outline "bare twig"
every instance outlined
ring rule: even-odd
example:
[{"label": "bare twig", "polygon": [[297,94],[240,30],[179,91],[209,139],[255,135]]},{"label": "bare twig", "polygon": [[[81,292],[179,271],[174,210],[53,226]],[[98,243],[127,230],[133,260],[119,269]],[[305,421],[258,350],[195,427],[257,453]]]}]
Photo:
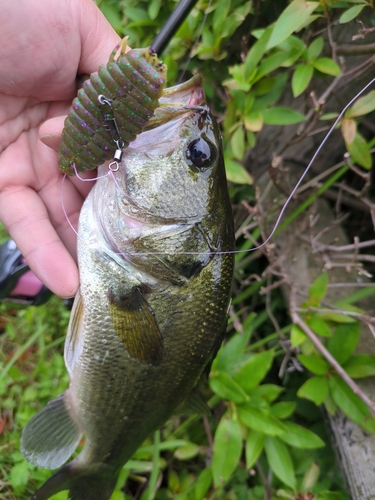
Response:
[{"label": "bare twig", "polygon": [[361,288],[373,287],[375,286],[374,283],[359,283],[353,282],[345,283],[347,282],[343,282],[341,283],[330,283],[327,285],[329,289],[330,288],[348,288],[352,287]]},{"label": "bare twig", "polygon": [[259,291],[259,295],[264,295],[270,291],[275,289],[286,283],[286,279],[284,278],[270,284],[265,287],[264,287]]},{"label": "bare twig", "polygon": [[274,326],[275,330],[281,339],[285,341],[286,339],[285,335],[282,333],[279,325],[272,311],[271,304],[270,305],[271,297],[271,288],[270,290],[271,282],[271,275],[269,275],[267,279],[267,288],[265,306],[266,304],[266,310],[269,317]]},{"label": "bare twig", "polygon": [[371,43],[369,44],[356,45],[348,44],[342,44],[337,46],[337,54],[342,55],[355,55],[374,54],[375,50],[375,43]]},{"label": "bare twig", "polygon": [[294,323],[301,328],[301,329],[308,337],[312,342],[316,348],[334,369],[337,373],[347,384],[352,390],[369,408],[375,417],[375,403],[370,400],[362,391],[359,387],[329,352],[313,331],[303,320],[297,312],[297,308],[291,294],[290,304],[291,316]]},{"label": "bare twig", "polygon": [[254,464],[260,477],[265,487],[264,500],[271,500],[272,496],[272,487],[265,474],[261,466],[258,461]]},{"label": "bare twig", "polygon": [[300,313],[311,312],[317,312],[323,314],[331,314],[332,312],[336,312],[341,314],[344,316],[352,317],[365,322],[366,323],[375,323],[375,317],[364,315],[357,312],[344,310],[338,307],[332,306],[332,308],[328,309],[314,307],[302,308],[296,308],[296,312]]},{"label": "bare twig", "polygon": [[[347,245],[338,246],[330,245],[319,244],[319,246],[314,248],[314,253],[317,252],[323,251],[340,252],[349,251],[357,249],[367,248],[370,247],[375,246],[375,240],[367,240],[369,241],[360,242]],[[302,237],[303,240],[306,240],[306,237]]]},{"label": "bare twig", "polygon": [[234,310],[232,306],[231,306],[229,310],[229,315],[233,322],[233,325],[236,331],[242,334],[243,334],[243,329],[242,324]]}]

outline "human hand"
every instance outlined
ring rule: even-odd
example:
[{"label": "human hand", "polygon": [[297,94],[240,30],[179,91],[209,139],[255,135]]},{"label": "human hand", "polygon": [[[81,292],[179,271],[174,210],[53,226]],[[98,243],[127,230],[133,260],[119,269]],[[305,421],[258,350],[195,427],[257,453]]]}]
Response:
[{"label": "human hand", "polygon": [[[76,236],[65,217],[61,202],[62,184],[63,177],[57,167],[57,154],[52,148],[57,149],[65,116],[77,91],[76,74],[89,74],[98,69],[100,63],[107,63],[110,52],[120,40],[92,0],[2,0],[0,9],[0,218],[15,241],[30,267],[43,283],[53,292],[64,297],[73,296],[77,291],[79,280],[76,258]],[[76,227],[81,206],[92,185],[67,176],[62,189],[65,209],[71,223]],[[95,177],[95,172],[91,171],[85,175]]]}]

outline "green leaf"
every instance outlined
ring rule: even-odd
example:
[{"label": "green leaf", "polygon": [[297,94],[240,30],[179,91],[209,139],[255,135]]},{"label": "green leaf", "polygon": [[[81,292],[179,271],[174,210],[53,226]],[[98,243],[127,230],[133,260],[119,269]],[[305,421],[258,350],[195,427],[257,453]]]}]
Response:
[{"label": "green leaf", "polygon": [[314,67],[322,73],[332,76],[338,76],[341,74],[341,70],[337,63],[331,59],[326,57],[324,57],[316,60],[313,64]]},{"label": "green leaf", "polygon": [[372,159],[368,144],[362,136],[357,132],[351,144],[346,144],[348,150],[351,155],[353,161],[363,167],[369,170],[372,166]]},{"label": "green leaf", "polygon": [[319,120],[325,121],[326,120],[331,120],[335,119],[339,116],[337,112],[332,112],[330,113],[326,113],[322,114],[319,118]]},{"label": "green leaf", "polygon": [[151,1],[148,6],[148,13],[151,20],[155,20],[157,17],[159,13],[161,5],[161,0],[151,0]]},{"label": "green leaf", "polygon": [[228,374],[224,372],[218,372],[212,371],[210,375],[209,382],[210,387],[220,398],[238,403],[244,402],[250,399],[249,397],[240,385]]},{"label": "green leaf", "polygon": [[271,55],[264,59],[260,65],[257,71],[255,76],[254,81],[257,81],[280,67],[286,62],[287,62],[290,57],[289,52],[278,52]]},{"label": "green leaf", "polygon": [[[164,451],[168,450],[169,451],[184,446],[189,443],[188,441],[179,439],[175,439],[173,440],[169,440],[159,443],[158,447],[159,451]],[[148,453],[152,454],[152,453],[156,447],[152,444],[153,445],[144,445],[139,448],[134,456],[138,455],[139,454],[141,456]]]},{"label": "green leaf", "polygon": [[285,390],[284,388],[274,384],[262,384],[256,389],[251,393],[255,397],[260,397],[266,401],[266,402],[271,403]]},{"label": "green leaf", "polygon": [[309,298],[307,302],[307,306],[315,306],[315,307],[319,306],[321,301],[325,296],[327,290],[328,282],[328,273],[325,272],[318,276],[315,280],[311,285],[309,291]]},{"label": "green leaf", "polygon": [[284,443],[275,437],[267,437],[265,441],[265,451],[269,465],[275,475],[285,484],[294,490],[296,485],[296,482],[293,464],[288,450]]},{"label": "green leaf", "polygon": [[328,390],[327,394],[326,398],[325,398],[323,403],[324,403],[325,410],[332,416],[336,413],[337,409],[337,406],[332,397],[331,393]]},{"label": "green leaf", "polygon": [[250,430],[247,437],[245,450],[246,452],[246,465],[247,469],[251,468],[257,460],[261,453],[263,449],[265,440],[265,435],[262,433],[254,430]]},{"label": "green leaf", "polygon": [[330,366],[325,359],[315,354],[306,355],[302,354],[297,356],[298,360],[311,372],[317,375],[324,375],[329,371]]},{"label": "green leaf", "polygon": [[291,85],[292,83],[292,89],[294,97],[298,96],[304,92],[308,86],[313,75],[314,69],[311,65],[306,65],[300,64],[296,69],[293,74],[292,80]]},{"label": "green leaf", "polygon": [[213,32],[216,39],[219,33],[223,32],[223,27],[225,23],[228,19],[228,15],[230,10],[230,3],[226,0],[219,0],[215,9],[212,20]]},{"label": "green leaf", "polygon": [[13,466],[10,472],[10,481],[14,489],[18,492],[23,491],[28,481],[30,473],[29,466],[26,460],[18,463]]},{"label": "green leaf", "polygon": [[234,379],[241,387],[247,393],[259,385],[268,372],[272,364],[274,352],[270,349],[261,353],[252,355],[249,358],[234,377]]},{"label": "green leaf", "polygon": [[286,429],[282,422],[277,419],[263,410],[252,406],[249,404],[243,404],[237,408],[238,414],[239,417],[244,424],[251,429],[273,436],[279,435],[285,432]]},{"label": "green leaf", "polygon": [[269,49],[278,45],[295,31],[299,30],[309,18],[312,13],[319,6],[319,2],[309,2],[305,0],[293,0],[278,18],[274,26],[267,48]]},{"label": "green leaf", "polygon": [[[112,493],[111,498],[111,500],[126,500],[125,494],[122,491],[116,490]],[[54,496],[53,495],[52,499],[55,500],[56,497]]]},{"label": "green leaf", "polygon": [[245,150],[244,131],[242,127],[243,126],[238,126],[232,136],[231,141],[231,147],[234,158],[238,160],[242,160],[244,155]]},{"label": "green leaf", "polygon": [[342,365],[348,360],[355,350],[358,344],[360,333],[360,326],[358,322],[350,324],[342,324],[337,327],[330,338],[328,344],[328,349],[335,359]]},{"label": "green leaf", "polygon": [[321,318],[317,316],[312,316],[307,322],[308,326],[317,334],[324,337],[330,337],[331,335],[331,331],[329,327],[326,322]]},{"label": "green leaf", "polygon": [[305,120],[305,116],[298,112],[291,109],[286,108],[282,107],[275,107],[262,111],[263,118],[265,124],[274,125],[287,125],[299,123],[303,122]]},{"label": "green leaf", "polygon": [[284,419],[289,417],[294,413],[296,406],[296,402],[292,401],[282,401],[272,405],[270,410],[272,415],[277,418],[280,419]]},{"label": "green leaf", "polygon": [[371,376],[375,376],[375,356],[370,355],[366,354],[361,354],[357,355],[351,356],[344,366],[345,370],[350,377],[355,378],[362,378]]},{"label": "green leaf", "polygon": [[277,49],[288,52],[289,56],[287,60],[283,62],[282,67],[290,67],[294,65],[304,52],[306,50],[306,46],[304,42],[299,38],[295,36],[291,35],[285,41],[278,45]]},{"label": "green leaf", "polygon": [[341,131],[344,139],[347,145],[351,144],[353,141],[357,132],[357,124],[355,120],[348,118],[343,118],[341,121]]},{"label": "green leaf", "polygon": [[121,18],[118,8],[117,8],[113,5],[107,4],[109,3],[105,3],[101,2],[100,9],[106,18],[113,28],[115,30],[120,33],[123,27],[123,21]]},{"label": "green leaf", "polygon": [[351,107],[345,114],[347,117],[352,118],[364,115],[369,113],[375,110],[375,89],[367,94],[359,98]]},{"label": "green leaf", "polygon": [[[243,352],[249,340],[251,331],[250,329],[244,334],[238,333],[232,336],[226,343],[222,345],[214,361],[212,369],[216,369],[220,371],[225,371],[232,374],[231,368],[234,366],[236,372],[248,356]],[[253,320],[256,314],[249,315],[249,319]],[[241,359],[241,355],[243,356],[243,360]]]},{"label": "green leaf", "polygon": [[257,132],[261,130],[263,126],[263,118],[262,114],[258,111],[254,111],[249,113],[243,118],[245,128],[250,131]]},{"label": "green leaf", "polygon": [[[246,2],[237,8],[232,14],[228,16],[225,20],[220,26],[218,24],[218,30],[216,33],[219,41],[224,38],[231,36],[235,32],[237,28],[244,20],[250,11],[251,10],[252,2]],[[226,0],[223,2],[230,5],[230,3]],[[216,7],[215,10],[216,13],[216,10],[221,7]]]},{"label": "green leaf", "polygon": [[268,94],[272,91],[277,83],[277,78],[274,76],[268,76],[270,77],[265,77],[263,78],[253,85],[252,90],[252,95],[254,95],[254,97],[267,95]]},{"label": "green leaf", "polygon": [[296,347],[301,344],[307,339],[306,334],[303,332],[299,326],[293,324],[291,330],[290,338],[292,347]]},{"label": "green leaf", "polygon": [[314,402],[318,406],[323,403],[327,396],[328,392],[328,380],[324,377],[318,376],[314,376],[307,380],[299,389],[297,393],[297,397],[308,399]]},{"label": "green leaf", "polygon": [[226,173],[228,181],[239,184],[246,184],[250,185],[253,184],[253,179],[244,167],[244,166],[236,161],[231,160],[226,158],[225,163]]},{"label": "green leaf", "polygon": [[131,6],[125,8],[125,15],[132,21],[137,22],[148,21],[149,19],[148,14],[143,8],[129,7]]},{"label": "green leaf", "polygon": [[246,57],[244,64],[244,77],[247,82],[253,74],[256,67],[261,60],[266,50],[266,48],[272,32],[272,26],[264,31],[263,35],[256,41],[249,51]]},{"label": "green leaf", "polygon": [[211,485],[212,479],[212,472],[210,467],[203,469],[203,470],[200,474],[195,484],[195,500],[202,500],[206,497],[206,493],[207,493]]},{"label": "green leaf", "polygon": [[217,428],[215,435],[213,447],[212,468],[213,479],[215,487],[218,487],[228,480],[234,471],[240,458],[242,449],[242,438],[240,424],[226,413],[221,420]]},{"label": "green leaf", "polygon": [[365,4],[361,4],[363,5],[356,5],[350,8],[343,12],[339,19],[340,24],[343,24],[348,22],[352,20],[358,16],[365,6]]},{"label": "green leaf", "polygon": [[324,45],[324,41],[322,37],[317,37],[310,45],[307,50],[307,61],[311,63],[315,61],[316,59],[320,54],[323,49]]},{"label": "green leaf", "polygon": [[375,421],[368,407],[350,388],[340,377],[334,376],[329,381],[330,390],[334,401],[339,408],[347,414],[350,418],[361,426],[366,430],[374,434],[375,434]]},{"label": "green leaf", "polygon": [[306,492],[310,491],[314,487],[318,480],[320,473],[320,469],[318,465],[314,462],[312,462],[310,466],[306,472],[305,473],[302,480],[301,487],[301,492]]},{"label": "green leaf", "polygon": [[309,430],[292,422],[284,422],[284,424],[287,427],[288,431],[280,436],[280,439],[291,446],[304,449],[312,449],[319,448],[325,446],[325,443],[316,434]]},{"label": "green leaf", "polygon": [[358,321],[356,319],[350,316],[348,316],[342,313],[331,311],[333,312],[329,312],[319,313],[319,317],[325,320],[330,321],[337,323],[344,324],[350,324],[355,323]]},{"label": "green leaf", "polygon": [[316,496],[316,500],[344,500],[344,499],[341,493],[337,492],[329,491],[322,491]]},{"label": "green leaf", "polygon": [[189,460],[193,458],[198,455],[200,447],[197,444],[193,443],[187,443],[187,444],[177,449],[174,453],[174,457],[178,459],[179,460]]},{"label": "green leaf", "polygon": [[[283,72],[273,77],[271,77],[275,79],[275,83],[271,91],[264,95],[256,97],[251,111],[262,111],[269,106],[273,104],[280,98],[284,91],[287,81],[287,76],[288,78],[287,72]],[[260,83],[264,80],[262,80],[258,83]]]}]

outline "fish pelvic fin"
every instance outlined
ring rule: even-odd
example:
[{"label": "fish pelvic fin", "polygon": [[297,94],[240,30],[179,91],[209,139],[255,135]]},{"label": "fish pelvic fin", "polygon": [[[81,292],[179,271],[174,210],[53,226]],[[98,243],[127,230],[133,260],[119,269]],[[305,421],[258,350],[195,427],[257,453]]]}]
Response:
[{"label": "fish pelvic fin", "polygon": [[28,422],[23,431],[21,439],[21,450],[26,460],[39,467],[51,469],[55,469],[59,467],[67,461],[78,446],[81,436],[81,432],[76,421],[74,420],[70,404],[67,401],[66,392],[57,398],[51,401]]},{"label": "fish pelvic fin", "polygon": [[52,496],[61,491],[69,490],[69,499],[74,500],[109,500],[116,485],[117,478],[112,469],[110,475],[108,470],[103,468],[93,466],[89,472],[87,468],[81,468],[74,460],[61,469],[48,479],[36,493],[32,495],[31,500],[47,500]]}]

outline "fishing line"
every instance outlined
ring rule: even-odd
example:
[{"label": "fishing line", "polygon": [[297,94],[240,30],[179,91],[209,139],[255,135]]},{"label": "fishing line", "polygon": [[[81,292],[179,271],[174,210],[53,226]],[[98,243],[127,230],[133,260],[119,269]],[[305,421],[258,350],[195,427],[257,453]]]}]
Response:
[{"label": "fishing line", "polygon": [[192,55],[201,37],[205,23],[207,19],[208,13],[208,11],[212,3],[212,0],[210,0],[205,12],[201,25],[198,31],[198,34],[194,43],[190,50],[190,53],[187,61],[178,80],[177,84],[180,84],[187,70],[189,64],[192,58]]},{"label": "fishing line", "polygon": [[67,214],[64,203],[63,190],[64,184],[67,176],[68,175],[64,174],[62,180],[60,192],[60,195],[63,212],[67,221],[71,228],[78,237],[78,233],[72,224]]},{"label": "fishing line", "polygon": [[[244,250],[222,251],[198,252],[179,252],[175,251],[171,252],[138,252],[134,253],[126,251],[127,255],[136,256],[159,255],[221,255],[247,253],[255,251],[265,246],[271,239],[278,227],[287,207],[298,189],[309,171],[316,158],[320,152],[335,128],[347,110],[371,85],[375,83],[375,77],[370,82],[363,87],[350,101],[343,109],[329,130],[314,154],[306,168],[290,194],[286,200],[278,216],[271,232],[264,242],[253,248]],[[121,189],[115,177],[114,172],[110,170],[107,174],[93,179],[84,179],[77,175],[79,179],[86,182],[98,179],[111,175],[117,187]],[[63,204],[64,213],[72,229],[76,232],[66,214],[65,208]],[[132,199],[124,193],[122,193],[130,199]],[[63,182],[66,176],[65,174]],[[117,253],[122,254],[122,252]]]}]

